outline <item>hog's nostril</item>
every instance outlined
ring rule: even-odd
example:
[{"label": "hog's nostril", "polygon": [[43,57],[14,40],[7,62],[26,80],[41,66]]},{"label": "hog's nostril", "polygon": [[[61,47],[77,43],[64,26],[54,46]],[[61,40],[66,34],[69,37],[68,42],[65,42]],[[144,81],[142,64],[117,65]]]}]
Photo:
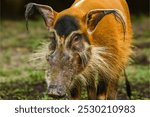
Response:
[{"label": "hog's nostril", "polygon": [[48,89],[48,94],[53,97],[61,97],[65,96],[65,92],[66,94],[64,87],[63,86],[51,85],[50,85]]},{"label": "hog's nostril", "polygon": [[62,94],[63,93],[63,89],[62,88],[58,88],[57,92],[59,93],[57,94]]}]

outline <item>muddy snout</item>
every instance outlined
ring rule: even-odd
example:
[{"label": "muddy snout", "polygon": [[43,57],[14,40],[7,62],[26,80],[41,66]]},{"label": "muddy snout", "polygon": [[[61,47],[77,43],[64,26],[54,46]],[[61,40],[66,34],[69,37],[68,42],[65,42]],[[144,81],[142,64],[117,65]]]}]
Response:
[{"label": "muddy snout", "polygon": [[60,98],[61,97],[65,97],[66,95],[66,90],[65,86],[59,85],[50,85],[48,88],[48,93],[51,97]]}]

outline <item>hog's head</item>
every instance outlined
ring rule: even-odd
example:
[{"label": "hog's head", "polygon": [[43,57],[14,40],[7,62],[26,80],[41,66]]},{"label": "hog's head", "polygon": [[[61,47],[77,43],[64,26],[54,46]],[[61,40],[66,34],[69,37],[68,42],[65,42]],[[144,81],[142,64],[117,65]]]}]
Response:
[{"label": "hog's head", "polygon": [[46,71],[46,80],[47,82],[49,95],[56,97],[61,97],[69,95],[69,92],[70,86],[74,80],[80,73],[84,71],[89,63],[91,56],[92,41],[93,39],[91,35],[95,30],[98,23],[104,16],[108,14],[113,13],[119,18],[120,18],[120,16],[116,10],[102,10],[98,9],[89,11],[88,13],[82,14],[83,13],[77,10],[71,12],[76,12],[71,14],[70,10],[65,10],[59,13],[55,11],[50,7],[46,5],[42,5],[34,3],[29,3],[26,8],[25,17],[26,17],[26,21],[28,20],[28,16],[32,14],[32,11],[34,8],[38,10],[42,16],[45,22],[47,28],[50,34],[50,40],[48,48],[48,52],[46,56],[47,63],[49,66],[47,70]]}]

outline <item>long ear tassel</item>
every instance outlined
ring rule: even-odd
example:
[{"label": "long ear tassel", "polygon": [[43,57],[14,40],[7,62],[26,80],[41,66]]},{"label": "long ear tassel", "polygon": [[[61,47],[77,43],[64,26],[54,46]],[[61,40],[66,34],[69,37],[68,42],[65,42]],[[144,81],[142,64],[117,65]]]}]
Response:
[{"label": "long ear tassel", "polygon": [[125,70],[124,71],[125,80],[126,86],[126,91],[129,98],[130,100],[131,98],[131,94],[132,96],[130,83],[129,81]]},{"label": "long ear tassel", "polygon": [[[115,15],[117,21],[120,22],[121,20],[122,26],[123,26],[123,33],[124,33],[124,41],[126,37],[126,23],[124,18],[118,10],[115,10],[114,15]],[[119,18],[117,19],[117,18]],[[119,20],[118,20],[119,19]]]},{"label": "long ear tassel", "polygon": [[[122,14],[119,10],[115,9],[113,10],[107,10],[102,12],[104,12],[104,16],[103,17],[108,14],[109,14],[113,13],[117,21],[122,23],[124,36],[124,40],[125,40],[126,28],[126,23],[124,18]],[[119,20],[118,21],[118,19],[119,19]]]},{"label": "long ear tassel", "polygon": [[[94,9],[96,10],[92,10],[87,14],[86,19],[87,19],[86,23],[88,26],[89,22],[89,18],[90,20],[92,16],[92,14],[96,14],[97,12],[98,16],[97,18],[99,18],[95,21],[97,21],[96,24],[97,26],[98,21],[99,21],[104,17],[109,14],[113,14],[114,15],[116,20],[119,22],[121,22],[123,29],[124,36],[124,40],[125,40],[126,28],[126,21],[121,11],[117,9]],[[89,30],[89,33],[92,33],[94,31],[90,32]]]},{"label": "long ear tassel", "polygon": [[30,3],[25,6],[26,8],[25,13],[26,27],[27,31],[29,31],[28,28],[28,17],[32,15],[34,12],[34,7],[35,9],[34,4],[35,3]]}]

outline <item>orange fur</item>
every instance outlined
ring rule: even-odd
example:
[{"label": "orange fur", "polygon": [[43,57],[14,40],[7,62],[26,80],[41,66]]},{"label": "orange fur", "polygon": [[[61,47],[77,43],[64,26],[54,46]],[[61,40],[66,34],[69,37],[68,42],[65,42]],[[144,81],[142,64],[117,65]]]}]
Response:
[{"label": "orange fur", "polygon": [[[109,15],[105,17],[99,22],[95,31],[90,35],[89,34],[91,44],[95,46],[101,47],[107,47],[109,52],[109,53],[113,53],[115,59],[110,58],[104,54],[103,57],[106,58],[107,63],[112,71],[109,74],[110,78],[113,79],[118,79],[121,74],[122,70],[125,69],[126,66],[128,62],[130,54],[131,54],[131,48],[130,50],[132,39],[132,31],[130,19],[130,16],[127,4],[124,0],[83,0],[80,4],[76,5],[80,0],[76,0],[75,2],[70,8],[63,11],[59,13],[58,14],[55,21],[60,17],[67,14],[72,15],[81,20],[80,25],[81,23],[81,30],[88,35],[86,26],[85,21],[85,17],[87,13],[91,10],[96,9],[117,9],[121,11],[125,19],[126,24],[126,28],[125,39],[124,38],[123,29],[121,23],[117,22],[113,15]],[[116,98],[116,93],[117,95],[116,88],[116,83],[113,84],[112,85],[110,81],[108,87],[107,91],[106,96],[102,95],[105,99],[109,98],[112,99]],[[99,96],[98,94],[98,98],[101,98],[100,94]],[[90,72],[87,69],[86,72]]]},{"label": "orange fur", "polygon": [[109,62],[113,62],[113,64],[115,64],[114,70],[113,72],[120,74],[120,73],[122,69],[121,68],[125,66],[127,64],[129,56],[131,53],[130,47],[131,43],[132,35],[131,25],[129,12],[127,4],[124,0],[83,0],[83,2],[77,6],[74,5],[81,0],[76,0],[72,6],[70,8],[63,11],[57,14],[55,21],[57,21],[58,18],[66,14],[75,16],[77,18],[82,19],[83,22],[79,23],[81,24],[82,31],[84,30],[85,34],[86,32],[87,34],[86,25],[84,21],[85,16],[90,10],[95,9],[116,9],[120,10],[125,18],[126,22],[126,33],[125,40],[122,38],[124,38],[123,31],[121,24],[117,22],[113,15],[109,15],[103,18],[99,23],[94,33],[92,34],[91,35],[90,41],[92,45],[101,46],[105,46],[109,48],[112,54],[113,53],[114,54],[117,60],[118,61],[107,61]]},{"label": "orange fur", "polygon": [[[87,82],[89,81],[88,87],[87,85],[88,91],[89,99],[114,99],[116,98],[117,90],[117,86],[118,80],[122,72],[125,68],[128,62],[131,52],[132,35],[132,31],[129,10],[127,4],[124,0],[75,0],[75,1],[71,7],[58,13],[52,10],[52,8],[48,6],[43,6],[41,7],[39,4],[39,11],[41,11],[41,9],[40,8],[44,7],[44,10],[49,12],[43,12],[46,13],[41,15],[43,15],[47,25],[48,29],[53,28],[57,20],[61,17],[65,15],[70,15],[75,17],[78,19],[80,26],[80,31],[87,35],[91,44],[91,54],[90,56],[91,58],[88,64],[84,70],[77,76],[81,76],[86,78]],[[125,32],[124,34],[124,29],[122,24],[111,14],[107,15],[99,21],[96,27],[93,31],[89,33],[87,28],[87,15],[91,10],[95,10],[96,9],[114,9],[120,12],[121,16],[123,19],[125,23]],[[101,94],[96,94],[96,88],[95,84],[96,80],[91,78],[97,74],[93,72],[98,72],[99,76],[101,76],[103,80],[104,80],[102,84],[107,84],[106,89],[105,88],[103,93],[102,91]],[[74,90],[75,90],[80,93],[80,89],[75,88]],[[75,99],[81,97],[78,95],[74,97]],[[36,5],[38,4],[33,4]]]}]

